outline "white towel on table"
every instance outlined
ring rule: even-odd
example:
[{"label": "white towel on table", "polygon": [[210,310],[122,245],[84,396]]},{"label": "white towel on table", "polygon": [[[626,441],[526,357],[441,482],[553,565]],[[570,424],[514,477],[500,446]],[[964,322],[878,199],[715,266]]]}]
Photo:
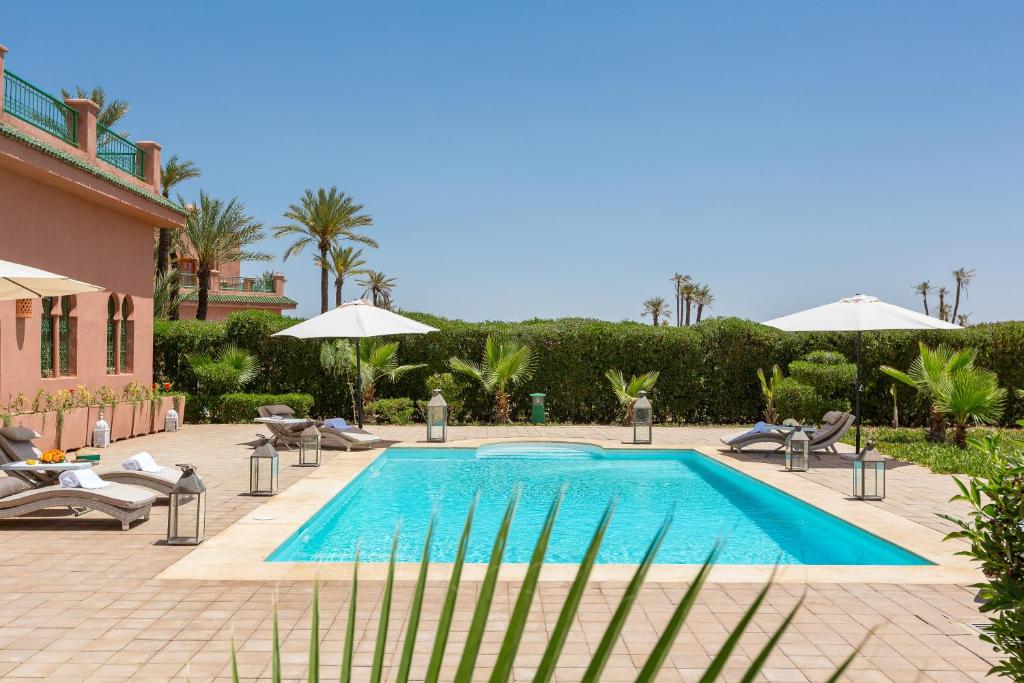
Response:
[{"label": "white towel on table", "polygon": [[163,467],[157,464],[149,452],[142,451],[129,458],[122,463],[122,469],[129,471],[141,471],[151,473],[159,473],[163,471]]},{"label": "white towel on table", "polygon": [[69,488],[98,489],[109,486],[110,482],[102,480],[96,473],[89,469],[83,469],[81,470],[70,470],[62,472],[59,476],[59,481],[62,487]]}]

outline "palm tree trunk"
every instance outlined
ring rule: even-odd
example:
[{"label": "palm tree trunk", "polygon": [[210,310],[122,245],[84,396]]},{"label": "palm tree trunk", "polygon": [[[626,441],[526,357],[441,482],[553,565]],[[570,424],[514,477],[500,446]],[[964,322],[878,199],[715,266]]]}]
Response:
[{"label": "palm tree trunk", "polygon": [[[180,275],[175,281],[179,284],[175,284],[171,289],[169,295],[169,300],[168,320],[179,320],[179,309],[176,302],[179,300],[180,290],[180,282],[181,280]],[[171,251],[170,256],[170,261],[177,263],[177,253]]]},{"label": "palm tree trunk", "polygon": [[966,425],[957,421],[954,427],[954,444],[961,449],[965,449],[967,444],[966,435]]},{"label": "palm tree trunk", "polygon": [[926,316],[930,315],[929,310],[928,302],[927,293],[923,293],[925,294],[922,294],[923,300],[924,312]]},{"label": "palm tree trunk", "polygon": [[209,270],[200,268],[197,273],[198,281],[198,299],[196,315],[197,320],[207,320],[209,289],[209,278],[210,274]]},{"label": "palm tree trunk", "polygon": [[685,299],[685,323],[687,326],[690,325],[691,319],[691,299],[688,295]]},{"label": "palm tree trunk", "polygon": [[695,322],[698,323],[701,321],[704,304],[698,303],[696,311],[696,318]]},{"label": "palm tree trunk", "polygon": [[681,313],[681,303],[679,294],[677,289],[675,298],[676,318],[676,326],[682,326]]},{"label": "palm tree trunk", "polygon": [[496,393],[495,397],[496,401],[495,409],[497,422],[501,424],[510,422],[509,398],[507,394],[504,390],[499,389]]},{"label": "palm tree trunk", "polygon": [[950,318],[950,322],[955,322],[957,317],[960,300],[962,286],[959,280],[956,283],[955,299],[952,314]]},{"label": "palm tree trunk", "polygon": [[658,326],[659,322],[659,316],[657,312],[655,311],[656,312],[652,312],[652,325],[654,326]]},{"label": "palm tree trunk", "polygon": [[158,277],[163,276],[168,270],[170,246],[171,246],[171,229],[165,228],[160,228],[159,233],[157,256],[156,271]]},{"label": "palm tree trunk", "polygon": [[932,407],[929,414],[929,424],[927,440],[932,443],[944,443],[946,439],[946,424],[944,415]]},{"label": "palm tree trunk", "polygon": [[329,299],[328,295],[329,285],[329,275],[327,265],[327,257],[328,251],[327,246],[321,245],[320,249],[321,263],[321,280],[320,284],[321,294],[321,313],[327,312],[329,305]]},{"label": "palm tree trunk", "polygon": [[342,304],[342,278],[336,278],[335,283],[335,306],[339,308]]}]

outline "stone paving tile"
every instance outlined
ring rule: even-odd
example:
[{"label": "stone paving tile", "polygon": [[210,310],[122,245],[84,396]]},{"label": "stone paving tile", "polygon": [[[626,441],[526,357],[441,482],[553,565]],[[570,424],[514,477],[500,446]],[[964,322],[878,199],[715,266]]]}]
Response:
[{"label": "stone paving tile", "polygon": [[[286,680],[305,680],[311,586],[306,582],[216,581],[166,581],[153,578],[191,550],[163,545],[167,507],[158,504],[150,520],[122,533],[116,523],[94,512],[75,519],[59,509],[0,523],[0,567],[6,580],[4,609],[0,611],[0,679],[13,681],[228,681],[231,640],[237,645],[242,680],[269,681],[271,605],[277,599]],[[740,680],[746,664],[803,593],[805,603],[759,680],[772,681],[823,681],[872,627],[878,629],[845,679],[866,682],[980,681],[994,660],[990,650],[966,624],[981,621],[971,588],[957,585],[785,584],[774,587],[727,666],[722,680]],[[208,537],[212,537],[266,501],[243,494],[248,482],[248,445],[262,428],[252,425],[186,426],[182,431],[121,442],[104,451],[104,468],[129,454],[146,449],[163,463],[197,463],[208,487]],[[760,587],[749,583],[708,585],[672,647],[659,681],[696,681]],[[602,675],[602,681],[633,681],[687,586],[652,582],[645,586]],[[890,470],[889,499],[874,504],[935,530],[949,528],[934,512],[964,513],[963,507],[947,503],[954,490],[951,480],[913,465],[897,464]],[[555,676],[556,681],[579,681],[626,586],[622,581],[588,585]],[[513,680],[530,681],[570,584],[552,581],[539,587]],[[350,586],[346,581],[327,581],[321,588],[321,632],[324,681],[338,677]],[[507,427],[452,427],[451,440],[508,437],[593,438],[613,442],[628,439],[628,428],[593,426],[511,426]],[[369,674],[382,595],[381,582],[362,581],[357,609],[355,679],[364,681]],[[443,674],[450,681],[469,627],[478,585],[467,581],[461,586]],[[518,591],[517,583],[501,582],[479,660],[493,663]],[[401,581],[395,591],[384,678],[393,681],[414,585]],[[429,657],[446,586],[432,582],[428,587],[414,663],[421,670]],[[732,430],[708,428],[658,428],[655,437],[659,444],[718,449],[718,437]],[[815,460],[805,477],[847,495],[850,470],[834,455]],[[422,439],[422,427],[378,427],[376,431],[389,442]],[[291,465],[295,455],[282,451],[281,487],[286,488],[311,472]],[[766,455],[746,452],[732,457],[755,460]],[[325,459],[345,457],[345,453],[325,452]]]}]

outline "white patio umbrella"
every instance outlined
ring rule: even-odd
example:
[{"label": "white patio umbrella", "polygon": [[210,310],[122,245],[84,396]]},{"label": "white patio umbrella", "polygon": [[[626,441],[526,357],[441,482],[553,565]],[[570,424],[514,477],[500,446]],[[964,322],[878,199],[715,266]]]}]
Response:
[{"label": "white patio umbrella", "polygon": [[357,419],[359,427],[363,426],[363,416],[360,347],[360,338],[400,334],[423,334],[439,330],[382,308],[379,308],[364,300],[360,299],[345,303],[338,307],[279,332],[271,336],[290,336],[300,338],[355,338],[356,344],[357,374]]},{"label": "white patio umbrella", "polygon": [[7,261],[0,260],[0,300],[9,300],[57,296],[104,291],[103,287],[82,282],[57,274],[36,268]]},{"label": "white patio umbrella", "polygon": [[863,331],[895,329],[927,329],[952,330],[961,328],[957,325],[904,308],[886,303],[872,296],[858,294],[833,303],[765,321],[764,324],[786,331],[856,331],[856,360],[855,403],[856,449],[860,451],[861,421],[860,410],[862,385],[861,380],[861,339]]}]

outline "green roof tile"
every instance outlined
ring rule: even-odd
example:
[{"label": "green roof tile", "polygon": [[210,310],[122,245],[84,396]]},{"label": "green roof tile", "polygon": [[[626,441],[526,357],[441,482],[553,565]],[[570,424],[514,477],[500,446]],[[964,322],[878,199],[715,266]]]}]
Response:
[{"label": "green roof tile", "polygon": [[[209,303],[258,304],[282,306],[297,306],[297,302],[285,296],[271,296],[251,294],[241,294],[210,292],[208,300]],[[184,296],[182,301],[190,302],[194,302],[198,301],[198,290],[193,290]]]}]

